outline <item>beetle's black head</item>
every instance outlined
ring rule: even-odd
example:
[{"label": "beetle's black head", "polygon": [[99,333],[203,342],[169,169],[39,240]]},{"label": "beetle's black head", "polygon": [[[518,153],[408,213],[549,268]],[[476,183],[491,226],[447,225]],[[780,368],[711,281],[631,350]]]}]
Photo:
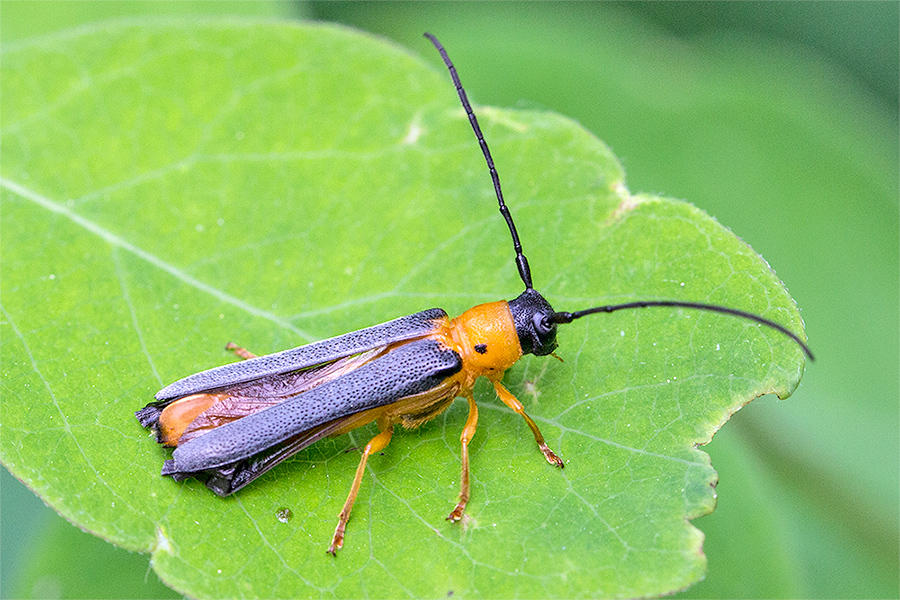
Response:
[{"label": "beetle's black head", "polygon": [[527,289],[514,300],[509,301],[509,306],[512,313],[523,354],[533,354],[539,356],[550,355],[557,347],[556,337],[557,325],[552,319],[555,312],[546,300],[534,289]]}]

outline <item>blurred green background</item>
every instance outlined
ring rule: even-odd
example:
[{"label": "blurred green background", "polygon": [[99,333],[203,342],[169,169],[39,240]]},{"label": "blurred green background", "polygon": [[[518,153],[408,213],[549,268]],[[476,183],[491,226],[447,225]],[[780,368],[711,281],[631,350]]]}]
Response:
[{"label": "blurred green background", "polygon": [[[431,30],[448,48],[475,103],[554,110],[577,120],[608,144],[624,163],[629,189],[687,199],[718,218],[768,259],[799,303],[818,360],[809,367],[799,391],[785,403],[763,397],[737,413],[706,448],[720,476],[718,510],[693,522],[705,532],[709,574],[681,597],[787,597],[896,598],[900,593],[900,502],[900,371],[900,242],[898,208],[898,55],[898,2],[559,3],[113,2],[28,2],[4,0],[0,8],[0,44],[116,17],[233,15],[315,19],[340,22],[391,38],[437,65],[438,58],[420,34]],[[122,551],[67,524],[6,472],[0,469],[0,595],[4,597],[177,597],[149,571],[147,556]]]}]

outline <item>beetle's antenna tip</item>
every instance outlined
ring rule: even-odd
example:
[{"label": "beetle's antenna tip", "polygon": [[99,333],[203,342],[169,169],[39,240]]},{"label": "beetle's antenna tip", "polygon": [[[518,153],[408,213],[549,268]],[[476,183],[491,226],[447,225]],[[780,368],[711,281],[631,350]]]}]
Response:
[{"label": "beetle's antenna tip", "polygon": [[702,310],[735,316],[750,320],[776,330],[785,335],[798,344],[810,361],[815,361],[815,357],[808,345],[796,334],[782,325],[753,313],[718,305],[683,301],[663,301],[638,301],[613,305],[605,305],[574,312],[554,312],[549,319],[552,323],[561,324],[570,323],[574,320],[591,314],[602,313],[609,313],[627,309],[653,307],[678,307]]},{"label": "beetle's antenna tip", "polygon": [[498,174],[488,147],[483,135],[476,117],[463,88],[456,70],[445,49],[435,36],[425,31],[424,37],[428,38],[439,52],[445,64],[449,71],[461,102],[465,110],[472,128],[478,141],[489,169],[499,205],[499,209],[507,224],[513,241],[517,268],[521,278],[527,290],[533,289],[531,274],[528,262],[523,253],[516,228],[509,210],[504,201]]}]

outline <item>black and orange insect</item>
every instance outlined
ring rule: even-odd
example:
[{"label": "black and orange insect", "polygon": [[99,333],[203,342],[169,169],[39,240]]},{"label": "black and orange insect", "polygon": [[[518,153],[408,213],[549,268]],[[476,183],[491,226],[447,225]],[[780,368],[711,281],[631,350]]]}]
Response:
[{"label": "black and orange insect", "polygon": [[650,307],[679,307],[722,313],[750,320],[779,331],[794,340],[812,360],[812,353],[800,337],[781,325],[757,315],[729,307],[678,300],[651,300],[601,306],[574,312],[557,312],[533,287],[531,273],[511,215],[503,199],[499,178],[475,115],[447,53],[435,37],[426,33],[443,58],[487,163],[502,214],[512,237],[517,268],[526,289],[516,299],[477,305],[452,320],[443,309],[431,309],[337,337],[258,358],[238,346],[228,345],[246,360],[197,373],[169,385],[155,395],[156,400],[135,413],[141,424],[154,430],[160,443],[176,449],[161,471],[178,481],[195,476],[221,497],[237,491],[285,459],[322,438],[342,434],[376,421],[379,432],[366,445],[328,550],[332,555],[343,546],[345,530],[369,457],[387,447],[396,424],[413,429],[438,416],[459,396],[466,398],[470,411],[461,435],[461,487],[458,502],[447,518],[456,522],[463,516],[470,494],[468,445],[475,433],[479,415],[472,388],[479,377],[488,378],[502,402],[524,418],[547,462],[562,469],[564,463],[548,446],[535,422],[527,415],[521,402],[501,384],[505,372],[525,354],[550,355],[557,346],[557,327],[590,314]]}]

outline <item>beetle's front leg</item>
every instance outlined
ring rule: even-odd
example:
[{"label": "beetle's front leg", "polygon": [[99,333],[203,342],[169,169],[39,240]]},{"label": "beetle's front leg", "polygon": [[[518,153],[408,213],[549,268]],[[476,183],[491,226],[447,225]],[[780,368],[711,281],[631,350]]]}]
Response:
[{"label": "beetle's front leg", "polygon": [[469,406],[469,413],[466,424],[461,434],[461,461],[462,465],[461,472],[461,489],[458,503],[454,509],[446,519],[452,522],[456,522],[460,520],[463,514],[469,499],[469,467],[468,444],[474,435],[477,427],[478,411],[472,391],[468,389],[466,396]]},{"label": "beetle's front leg", "polygon": [[535,422],[525,413],[522,403],[498,381],[492,381],[496,391],[501,400],[511,409],[523,417],[530,428],[541,451],[549,463],[561,468],[565,467],[563,461],[549,448]]}]

